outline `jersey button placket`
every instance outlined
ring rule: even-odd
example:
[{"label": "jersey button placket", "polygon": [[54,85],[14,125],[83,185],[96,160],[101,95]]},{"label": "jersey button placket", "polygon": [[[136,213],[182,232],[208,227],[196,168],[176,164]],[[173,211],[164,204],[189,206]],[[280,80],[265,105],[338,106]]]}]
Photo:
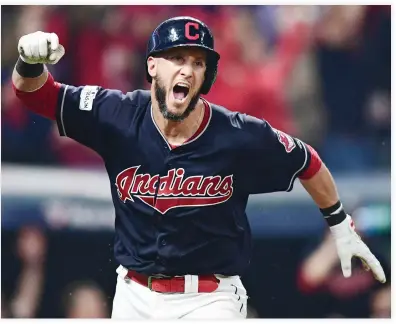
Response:
[{"label": "jersey button placket", "polygon": [[172,169],[174,165],[174,164],[171,159],[173,154],[171,153],[173,152],[169,152],[169,153],[166,159],[166,164],[169,169]]}]

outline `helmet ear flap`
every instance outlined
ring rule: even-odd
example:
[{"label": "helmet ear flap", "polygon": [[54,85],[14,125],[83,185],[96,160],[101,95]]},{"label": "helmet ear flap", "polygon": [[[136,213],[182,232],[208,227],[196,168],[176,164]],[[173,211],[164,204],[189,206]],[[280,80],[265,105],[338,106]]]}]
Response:
[{"label": "helmet ear flap", "polygon": [[216,79],[217,75],[218,62],[217,59],[212,58],[211,60],[210,58],[207,64],[207,68],[205,74],[205,78],[201,91],[202,94],[207,94],[210,90]]},{"label": "helmet ear flap", "polygon": [[150,83],[152,83],[152,78],[149,74],[147,68],[146,71],[146,80]]},{"label": "helmet ear flap", "polygon": [[150,83],[152,83],[152,78],[148,71],[148,64],[147,60],[148,62],[148,57],[146,57],[146,63],[145,61],[146,65],[145,69],[146,75],[146,80]]}]

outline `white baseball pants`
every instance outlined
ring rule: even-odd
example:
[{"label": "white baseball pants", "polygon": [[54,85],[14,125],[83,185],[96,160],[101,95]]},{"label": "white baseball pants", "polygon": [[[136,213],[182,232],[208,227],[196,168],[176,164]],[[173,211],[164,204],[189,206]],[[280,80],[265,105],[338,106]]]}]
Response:
[{"label": "white baseball pants", "polygon": [[[148,288],[132,280],[126,280],[127,269],[121,266],[117,270],[118,276],[116,290],[113,302],[112,319],[154,319],[158,320],[181,319],[242,319],[246,318],[247,312],[247,295],[239,276],[234,276],[228,277],[216,276],[220,281],[219,286],[216,291],[209,293],[197,293],[197,286],[185,288],[193,292],[183,293],[164,294],[152,291]],[[193,280],[185,280],[188,282],[194,282],[194,277]]]}]

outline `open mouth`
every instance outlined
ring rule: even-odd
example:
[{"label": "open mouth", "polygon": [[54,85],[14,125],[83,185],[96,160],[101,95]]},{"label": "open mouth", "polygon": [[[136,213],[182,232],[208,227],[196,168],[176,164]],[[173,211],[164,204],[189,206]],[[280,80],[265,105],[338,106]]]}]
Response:
[{"label": "open mouth", "polygon": [[187,96],[189,92],[189,87],[187,84],[181,83],[177,83],[173,88],[173,94],[175,99],[181,101],[183,101]]}]

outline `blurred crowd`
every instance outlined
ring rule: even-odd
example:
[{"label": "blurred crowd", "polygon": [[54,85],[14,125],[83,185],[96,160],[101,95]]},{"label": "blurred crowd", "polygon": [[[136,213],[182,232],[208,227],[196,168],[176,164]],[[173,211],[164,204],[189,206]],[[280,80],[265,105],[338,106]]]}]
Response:
[{"label": "blurred crowd", "polygon": [[[53,275],[48,259],[57,259],[54,255],[48,256],[49,244],[48,234],[42,227],[32,224],[19,228],[12,240],[7,240],[2,242],[3,249],[7,250],[10,255],[4,257],[3,261],[7,261],[7,266],[2,269],[1,318],[40,318],[45,317],[80,318],[108,318],[110,314],[110,305],[103,286],[91,279],[72,280],[67,272],[73,273],[71,269],[79,264],[69,264],[70,268],[58,269]],[[67,257],[63,254],[62,258]],[[84,275],[80,273],[80,277]]]},{"label": "blurred crowd", "polygon": [[[347,279],[343,277],[334,242],[329,233],[325,232],[323,236],[300,239],[287,238],[255,240],[255,255],[252,259],[251,267],[242,279],[249,293],[248,317],[269,318],[391,318],[391,275],[389,259],[384,252],[383,244],[389,239],[365,237],[365,240],[378,258],[383,266],[387,280],[387,284],[381,284],[373,278],[372,273],[364,270],[359,259],[353,260],[352,277]],[[12,234],[8,232],[2,235],[2,266],[1,318],[110,318],[116,280],[115,269],[116,265],[110,256],[112,251],[106,248],[112,237],[110,233],[98,232],[94,234],[50,233],[36,224],[27,224]]]},{"label": "blurred crowd", "polygon": [[[309,317],[322,317],[324,312],[329,318],[390,318],[391,314],[391,280],[390,265],[383,252],[377,249],[376,254],[385,272],[387,280],[387,284],[382,284],[375,280],[371,272],[365,271],[362,263],[360,259],[356,258],[352,259],[352,269],[353,275],[349,278],[344,278],[340,267],[339,258],[337,254],[334,241],[330,233],[326,233],[320,242],[306,255],[298,269],[297,274],[297,286],[299,291],[305,300],[302,304],[302,313],[306,312]],[[370,244],[371,248],[375,245],[370,238],[366,237],[366,241]]]},{"label": "blurred crowd", "polygon": [[17,42],[22,35],[39,30],[57,33],[67,52],[58,65],[48,67],[58,81],[79,86],[87,84],[119,89],[125,92],[140,88],[150,88],[145,79],[145,51],[148,38],[153,29],[164,19],[178,15],[189,15],[199,18],[209,25],[215,37],[215,48],[221,55],[218,78],[207,99],[230,109],[266,119],[274,126],[302,139],[314,146],[332,171],[365,171],[390,167],[390,67],[391,61],[390,6],[146,6],[2,6],[2,162],[29,164],[49,164],[73,167],[102,167],[102,162],[95,153],[66,138],[60,138],[55,124],[26,110],[14,96],[10,83],[10,77],[17,58]]}]

